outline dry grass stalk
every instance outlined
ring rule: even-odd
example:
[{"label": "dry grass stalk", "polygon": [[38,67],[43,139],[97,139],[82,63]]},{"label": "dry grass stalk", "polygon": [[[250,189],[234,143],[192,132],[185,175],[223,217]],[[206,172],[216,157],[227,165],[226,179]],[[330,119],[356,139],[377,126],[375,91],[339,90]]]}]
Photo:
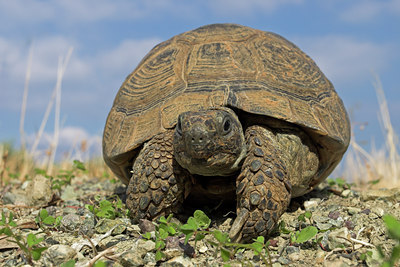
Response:
[{"label": "dry grass stalk", "polygon": [[29,89],[29,85],[31,74],[31,70],[33,54],[33,43],[30,47],[29,51],[27,67],[26,72],[23,97],[21,108],[20,123],[20,128],[21,147],[24,151],[25,149],[25,144],[26,146],[25,139],[24,124],[26,112],[27,98]]},{"label": "dry grass stalk", "polygon": [[47,170],[49,174],[52,174],[55,158],[58,143],[60,124],[60,117],[61,95],[61,89],[62,81],[66,68],[68,64],[73,51],[73,47],[70,47],[65,58],[66,59],[64,59],[60,57],[59,60],[59,64],[57,74],[57,81],[55,89],[56,95],[55,119],[54,128],[54,134],[50,152],[49,162]]},{"label": "dry grass stalk", "polygon": [[[343,172],[344,176],[355,183],[362,188],[369,187],[392,188],[400,186],[400,157],[398,151],[398,138],[392,126],[387,103],[381,83],[378,77],[376,75],[374,85],[376,91],[379,107],[379,117],[385,140],[385,146],[378,150],[373,145],[369,153],[358,144],[353,136],[350,144],[350,148],[345,160],[345,167]],[[379,182],[372,186],[374,180]]]}]

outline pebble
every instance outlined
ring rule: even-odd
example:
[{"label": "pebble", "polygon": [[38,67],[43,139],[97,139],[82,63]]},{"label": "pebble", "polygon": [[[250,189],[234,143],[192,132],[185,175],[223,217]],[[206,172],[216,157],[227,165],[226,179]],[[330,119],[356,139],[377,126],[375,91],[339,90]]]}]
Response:
[{"label": "pebble", "polygon": [[164,267],[192,267],[194,266],[192,262],[188,257],[179,256],[171,259],[166,262],[163,263],[159,266]]},{"label": "pebble", "polygon": [[361,212],[361,209],[356,207],[349,207],[348,206],[347,211],[349,215],[353,215],[358,213]]},{"label": "pebble", "polygon": [[150,221],[146,219],[140,219],[139,223],[139,227],[142,233],[151,232],[155,231],[155,225]]},{"label": "pebble", "polygon": [[285,250],[287,254],[297,253],[301,251],[300,250],[299,247],[291,246],[287,246]]},{"label": "pebble", "polygon": [[74,258],[76,254],[76,251],[72,248],[70,246],[57,244],[59,245],[54,245],[48,248],[43,254],[43,261],[44,265],[49,266],[55,266],[60,265],[65,262],[69,260]]},{"label": "pebble", "polygon": [[319,204],[321,200],[319,199],[311,199],[309,200],[304,202],[304,207],[306,211],[311,210],[312,210],[317,207],[318,207]]},{"label": "pebble", "polygon": [[201,253],[205,253],[208,249],[207,246],[202,246],[199,248],[199,252]]},{"label": "pebble", "polygon": [[134,250],[130,250],[124,253],[120,256],[120,264],[123,266],[144,266],[145,264],[144,259],[143,259],[145,255],[147,252],[143,249],[136,249]]},{"label": "pebble", "polygon": [[126,225],[130,223],[126,220],[128,219],[118,218],[113,220],[105,218],[104,218],[100,220],[99,220],[95,227],[96,232],[102,234],[106,233],[107,232],[113,228],[112,235],[117,235],[123,233],[126,229]]},{"label": "pebble", "polygon": [[349,230],[345,227],[342,228],[333,230],[328,235],[328,244],[330,249],[332,249],[343,246],[344,245],[345,247],[350,245],[350,243],[341,237],[348,238],[348,236]]},{"label": "pebble", "polygon": [[382,217],[385,213],[385,212],[382,208],[378,207],[374,207],[371,209],[372,213],[375,213],[378,217]]},{"label": "pebble", "polygon": [[384,189],[372,190],[368,190],[364,192],[361,192],[361,199],[364,201],[379,199],[388,200],[395,200],[400,198],[400,188],[394,188],[392,189]]},{"label": "pebble", "polygon": [[352,190],[348,189],[346,189],[341,192],[341,196],[345,198],[349,197],[353,195],[352,192]]},{"label": "pebble", "polygon": [[36,175],[33,180],[29,184],[26,189],[26,193],[28,202],[27,204],[33,206],[42,206],[47,204],[51,201],[53,194],[51,187],[51,180],[41,175]]}]

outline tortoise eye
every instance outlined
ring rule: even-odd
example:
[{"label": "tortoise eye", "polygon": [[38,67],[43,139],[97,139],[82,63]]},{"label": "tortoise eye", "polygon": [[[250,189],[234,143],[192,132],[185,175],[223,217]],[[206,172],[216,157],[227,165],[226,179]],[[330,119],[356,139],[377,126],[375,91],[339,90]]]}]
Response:
[{"label": "tortoise eye", "polygon": [[229,118],[225,118],[224,122],[223,123],[223,130],[224,134],[226,134],[230,132],[232,127],[231,119]]},{"label": "tortoise eye", "polygon": [[178,119],[176,127],[176,133],[181,136],[182,134],[182,127],[181,116],[179,116]]}]

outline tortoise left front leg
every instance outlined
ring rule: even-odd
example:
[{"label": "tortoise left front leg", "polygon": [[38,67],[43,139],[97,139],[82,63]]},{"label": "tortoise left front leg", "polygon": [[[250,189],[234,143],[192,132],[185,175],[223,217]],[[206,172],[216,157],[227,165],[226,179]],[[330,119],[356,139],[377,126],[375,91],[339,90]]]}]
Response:
[{"label": "tortoise left front leg", "polygon": [[318,153],[310,138],[301,130],[297,128],[289,128],[277,130],[273,130],[265,126],[261,126],[256,125],[248,128],[245,135],[248,148],[248,154],[243,164],[241,172],[236,181],[237,191],[237,217],[234,222],[231,229],[230,234],[231,239],[238,241],[248,241],[259,236],[265,236],[269,234],[287,208],[290,202],[292,186],[299,191],[305,184],[309,184],[312,178],[316,175],[319,164]]}]

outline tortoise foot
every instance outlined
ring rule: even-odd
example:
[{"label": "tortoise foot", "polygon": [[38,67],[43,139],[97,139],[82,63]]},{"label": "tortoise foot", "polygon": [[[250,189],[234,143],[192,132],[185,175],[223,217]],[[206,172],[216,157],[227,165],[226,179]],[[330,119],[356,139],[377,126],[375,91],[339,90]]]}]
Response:
[{"label": "tortoise foot", "polygon": [[237,179],[237,217],[234,222],[230,231],[230,237],[232,241],[236,241],[247,242],[260,236],[265,236],[269,234],[277,223],[281,215],[287,208],[289,204],[291,195],[290,193],[291,189],[287,171],[284,163],[281,159],[281,152],[275,138],[274,134],[266,128],[261,126],[252,126],[247,129],[246,134],[246,139],[248,146],[248,155],[243,164],[241,172]]},{"label": "tortoise foot", "polygon": [[129,209],[133,221],[137,222],[141,219],[147,219],[151,220],[163,216],[167,216],[171,213],[175,213],[179,211],[182,205],[184,198],[185,190],[188,191],[189,182],[188,173],[179,166],[173,158],[173,154],[172,139],[173,131],[157,134],[154,138],[146,143],[134,162],[132,174],[127,190],[127,199],[126,204]]}]

